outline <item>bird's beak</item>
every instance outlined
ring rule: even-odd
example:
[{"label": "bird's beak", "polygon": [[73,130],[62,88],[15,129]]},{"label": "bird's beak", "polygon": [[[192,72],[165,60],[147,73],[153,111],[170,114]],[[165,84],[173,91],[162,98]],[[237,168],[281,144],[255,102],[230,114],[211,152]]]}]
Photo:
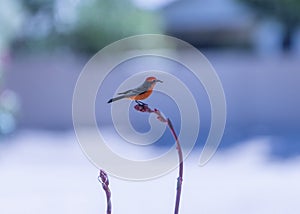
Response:
[{"label": "bird's beak", "polygon": [[163,81],[157,79],[156,82],[164,83],[163,82]]}]

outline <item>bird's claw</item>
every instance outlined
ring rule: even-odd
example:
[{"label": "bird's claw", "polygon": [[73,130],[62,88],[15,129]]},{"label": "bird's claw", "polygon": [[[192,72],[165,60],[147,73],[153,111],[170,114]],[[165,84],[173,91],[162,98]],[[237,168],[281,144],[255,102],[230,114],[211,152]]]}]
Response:
[{"label": "bird's claw", "polygon": [[135,102],[140,106],[142,107],[147,106],[149,105],[141,101],[136,100]]}]

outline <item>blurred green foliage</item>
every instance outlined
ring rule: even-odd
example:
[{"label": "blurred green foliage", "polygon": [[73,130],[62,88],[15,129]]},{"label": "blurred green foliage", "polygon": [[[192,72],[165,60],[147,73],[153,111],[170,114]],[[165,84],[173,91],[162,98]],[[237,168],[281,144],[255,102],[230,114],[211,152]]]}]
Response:
[{"label": "blurred green foliage", "polygon": [[245,3],[251,7],[261,16],[267,16],[272,17],[276,19],[283,25],[284,29],[284,34],[283,41],[282,45],[284,49],[290,49],[291,45],[291,38],[295,32],[295,31],[297,27],[300,23],[300,0],[238,0]]},{"label": "blurred green foliage", "polygon": [[27,17],[23,27],[23,35],[17,39],[15,43],[15,48],[21,49],[44,50],[64,48],[87,53],[94,53],[110,43],[128,36],[146,33],[162,33],[162,25],[159,16],[153,12],[145,11],[135,7],[130,0],[58,0],[54,1],[48,0],[21,0]]},{"label": "blurred green foliage", "polygon": [[8,90],[5,86],[5,77],[4,79],[5,66],[7,63],[9,56],[9,49],[11,41],[15,38],[15,35],[18,31],[21,25],[22,21],[22,15],[20,6],[17,0],[6,1],[4,0],[0,0],[0,54],[0,138],[4,135],[11,133],[16,127],[16,115],[18,111],[18,98],[16,94],[12,91]]},{"label": "blurred green foliage", "polygon": [[[20,6],[17,0],[6,1],[4,0],[0,0],[0,50],[0,54],[1,58],[3,53],[7,51],[9,45],[17,31],[18,31],[22,21],[22,15]],[[0,63],[0,71],[1,69],[1,61]]]}]

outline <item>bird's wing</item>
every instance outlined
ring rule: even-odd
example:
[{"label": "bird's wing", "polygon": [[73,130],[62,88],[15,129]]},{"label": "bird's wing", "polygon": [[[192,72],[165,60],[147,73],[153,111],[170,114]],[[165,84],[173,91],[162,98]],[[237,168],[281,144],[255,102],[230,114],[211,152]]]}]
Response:
[{"label": "bird's wing", "polygon": [[124,95],[129,93],[133,91],[134,90],[129,90],[122,92],[118,93],[118,95]]},{"label": "bird's wing", "polygon": [[131,91],[125,94],[123,94],[120,96],[126,97],[130,97],[139,95],[145,93],[146,91],[131,90]]},{"label": "bird's wing", "polygon": [[144,93],[149,89],[143,85],[140,86],[134,89],[128,90],[127,91],[118,93],[118,95],[122,95],[131,96],[138,95]]}]

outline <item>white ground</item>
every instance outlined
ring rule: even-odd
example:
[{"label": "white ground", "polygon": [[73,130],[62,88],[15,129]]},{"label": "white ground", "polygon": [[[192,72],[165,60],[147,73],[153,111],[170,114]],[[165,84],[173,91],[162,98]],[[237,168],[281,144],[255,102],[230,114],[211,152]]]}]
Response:
[{"label": "white ground", "polygon": [[[67,133],[21,132],[14,137],[0,142],[0,214],[33,214],[37,213],[50,214],[94,214],[105,213],[105,197],[100,185],[97,180],[98,171],[86,158],[81,151],[73,134]],[[277,161],[270,162],[268,156],[269,138],[260,138],[240,145],[225,152],[218,152],[210,162],[204,167],[197,167],[197,157],[191,157],[185,164],[185,170],[181,205],[180,209],[183,214],[269,214],[298,214],[300,210],[299,204],[300,194],[300,157],[281,162]],[[158,179],[145,182],[133,182],[125,181],[114,178],[110,178],[112,192],[113,214],[134,214],[173,213],[175,190],[176,171]]]}]

